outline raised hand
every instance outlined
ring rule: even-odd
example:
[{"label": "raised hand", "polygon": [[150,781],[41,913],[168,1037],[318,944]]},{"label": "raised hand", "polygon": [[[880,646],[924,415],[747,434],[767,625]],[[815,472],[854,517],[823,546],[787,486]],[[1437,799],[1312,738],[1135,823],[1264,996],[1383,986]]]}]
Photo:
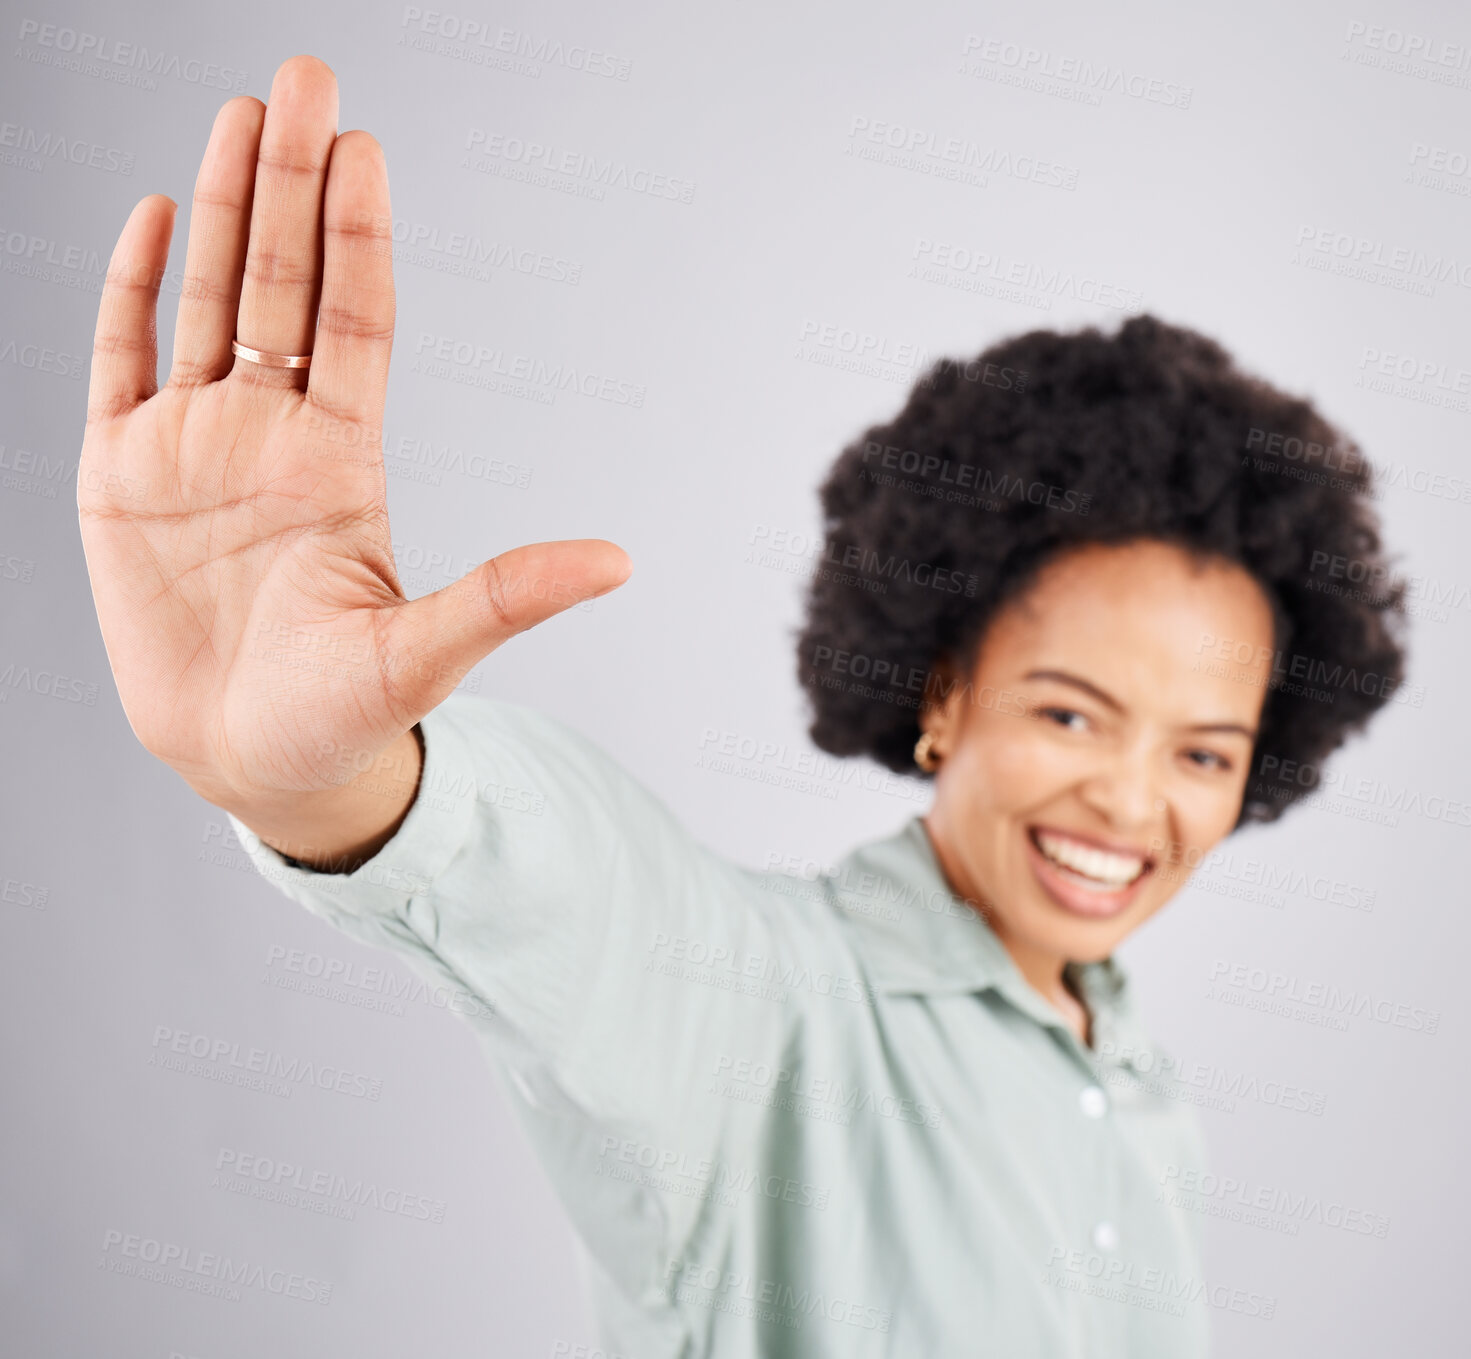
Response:
[{"label": "raised hand", "polygon": [[[82,536],[102,633],[125,712],[139,740],[213,802],[242,808],[334,787],[406,735],[483,656],[516,633],[625,581],[632,565],[619,547],[596,539],[534,544],[506,551],[437,593],[409,602],[399,584],[391,551],[380,434],[395,313],[388,183],[382,149],[366,131],[336,134],[337,86],[330,68],[302,55],[281,64],[266,104],[244,96],[220,109],[198,174],[171,370],[163,388],[157,386],[156,307],[177,205],[158,194],[136,204],[112,253],[98,318],[77,494]],[[260,366],[231,354],[235,337],[256,350],[313,357],[307,371]]]}]

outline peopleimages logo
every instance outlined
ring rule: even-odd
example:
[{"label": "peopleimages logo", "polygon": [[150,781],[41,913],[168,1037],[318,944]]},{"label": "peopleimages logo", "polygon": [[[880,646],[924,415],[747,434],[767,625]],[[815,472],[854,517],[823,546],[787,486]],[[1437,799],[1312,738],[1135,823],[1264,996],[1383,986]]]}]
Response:
[{"label": "peopleimages logo", "polygon": [[1329,810],[1340,809],[1324,801],[1324,794],[1332,793],[1349,807],[1356,803],[1385,813],[1383,824],[1398,825],[1398,815],[1419,817],[1461,827],[1471,827],[1471,801],[1401,785],[1390,784],[1370,776],[1351,777],[1338,769],[1267,755],[1262,757],[1252,789],[1273,797],[1298,796],[1294,790],[1311,790],[1299,800],[1306,806],[1324,805]]},{"label": "peopleimages logo", "polygon": [[[907,584],[975,597],[979,582],[977,575],[867,547],[767,524],[756,524],[750,534],[747,560],[759,565],[773,565],[789,557],[814,568],[807,574],[848,584],[865,583],[872,593],[886,593],[890,583]],[[857,572],[856,578],[842,573]]]},{"label": "peopleimages logo", "polygon": [[1208,999],[1219,999],[1249,1008],[1344,1030],[1350,1018],[1364,1018],[1389,1026],[1431,1034],[1437,1033],[1441,1011],[1403,1001],[1397,1002],[1362,988],[1344,987],[1332,982],[1305,978],[1278,969],[1217,958],[1210,969]]},{"label": "peopleimages logo", "polygon": [[[248,75],[244,70],[196,59],[72,27],[22,19],[18,36],[21,46],[15,55],[38,63],[150,89],[156,88],[154,77],[166,76],[211,89],[224,90],[239,94],[247,89]],[[137,79],[120,79],[131,72]]]},{"label": "peopleimages logo", "polygon": [[774,1066],[764,1061],[722,1054],[714,1062],[713,1075],[719,1083],[718,1093],[749,1102],[782,1108],[791,1112],[816,1116],[836,1115],[828,1120],[846,1125],[852,1113],[865,1113],[931,1129],[941,1127],[940,1113],[928,1104],[888,1091],[848,1083],[840,1078],[815,1076],[799,1067]]},{"label": "peopleimages logo", "polygon": [[675,964],[676,970],[664,974],[702,979],[706,977],[733,990],[738,981],[755,980],[773,984],[783,995],[791,991],[800,991],[858,1004],[874,1004],[874,996],[869,986],[862,978],[835,973],[823,968],[813,968],[801,960],[746,950],[725,942],[710,942],[656,930],[649,945],[650,958],[646,963],[646,970],[656,970],[649,965],[657,961]]},{"label": "peopleimages logo", "polygon": [[1471,287],[1471,259],[1446,251],[1428,251],[1418,246],[1362,236],[1333,228],[1303,222],[1298,228],[1294,243],[1306,257],[1319,256],[1327,263],[1339,265],[1335,272],[1374,280],[1373,269],[1380,269],[1409,283],[1426,285],[1418,290],[1424,295],[1432,295],[1433,283],[1448,281],[1458,286]]},{"label": "peopleimages logo", "polygon": [[963,178],[969,171],[977,187],[985,187],[987,173],[1071,191],[1077,188],[1079,169],[1010,148],[978,144],[963,136],[946,136],[932,130],[855,114],[849,128],[848,154],[948,178]]},{"label": "peopleimages logo", "polygon": [[826,1210],[830,1199],[830,1188],[751,1166],[738,1167],[705,1157],[692,1156],[688,1151],[672,1149],[610,1134],[602,1137],[599,1148],[598,1174],[701,1199],[713,1198],[727,1206],[735,1206],[741,1197],[758,1196],[804,1208]]},{"label": "peopleimages logo", "polygon": [[1190,108],[1194,87],[1118,67],[990,36],[967,34],[964,40],[961,72],[1053,93],[1072,87],[1073,96],[1088,104],[1098,105],[1103,93],[1122,93],[1129,97],[1183,110]]},{"label": "peopleimages logo", "polygon": [[239,1301],[242,1287],[322,1305],[331,1303],[333,1283],[297,1272],[267,1268],[262,1264],[213,1252],[198,1250],[190,1245],[110,1229],[105,1232],[99,1264],[114,1273],[129,1275],[203,1294]]},{"label": "peopleimages logo", "polygon": [[756,1319],[792,1329],[800,1328],[803,1318],[814,1316],[866,1330],[889,1332],[892,1314],[889,1309],[866,1305],[850,1298],[805,1286],[797,1287],[788,1281],[764,1278],[737,1271],[726,1271],[700,1260],[671,1258],[665,1266],[664,1278],[675,1286],[677,1298],[723,1311],[737,1310]]},{"label": "peopleimages logo", "polygon": [[358,1177],[349,1178],[337,1172],[315,1169],[234,1148],[221,1147],[217,1154],[213,1187],[298,1207],[327,1216],[354,1218],[357,1208],[368,1208],[390,1215],[441,1224],[447,1207],[446,1202]]},{"label": "peopleimages logo", "polygon": [[[1058,1245],[1051,1248],[1048,1259],[1049,1271],[1043,1281],[1059,1284],[1068,1277],[1094,1282],[1104,1290],[1094,1295],[1131,1303],[1142,1297],[1158,1298],[1175,1315],[1183,1315],[1184,1306],[1201,1304],[1263,1320],[1273,1319],[1278,1300],[1272,1295],[1220,1283],[1158,1267]],[[1060,1275],[1053,1272],[1060,1269],[1067,1273]]]},{"label": "peopleimages logo", "polygon": [[40,129],[7,121],[0,124],[0,146],[20,154],[5,161],[34,172],[39,172],[47,162],[59,159],[72,164],[123,175],[132,175],[135,165],[135,153],[120,148],[110,147],[51,129]]},{"label": "peopleimages logo", "polygon": [[515,352],[461,338],[420,332],[414,343],[414,359],[409,371],[452,380],[467,385],[496,387],[500,383],[513,384],[538,392],[549,405],[557,392],[570,390],[583,397],[643,408],[647,387],[571,364]]},{"label": "peopleimages logo", "polygon": [[1247,681],[1251,669],[1270,662],[1269,670],[1260,678],[1267,688],[1288,688],[1287,681],[1293,680],[1318,687],[1331,703],[1334,692],[1351,691],[1419,708],[1424,706],[1425,690],[1421,685],[1332,660],[1294,652],[1288,653],[1272,647],[1208,633],[1201,633],[1196,648],[1198,658],[1193,667],[1217,675]]},{"label": "peopleimages logo", "polygon": [[1141,312],[1145,303],[1141,292],[1085,272],[1013,258],[986,250],[918,237],[912,253],[908,277],[1019,301],[1034,297],[1028,304],[1050,309],[1054,298],[1081,301],[1126,312]]},{"label": "peopleimages logo", "polygon": [[[1160,1173],[1161,1191],[1156,1195],[1157,1201],[1230,1219],[1247,1221],[1249,1225],[1276,1225],[1251,1221],[1252,1214],[1281,1219],[1296,1228],[1299,1224],[1317,1224],[1355,1234],[1386,1238],[1390,1224],[1390,1216],[1343,1203],[1330,1197],[1263,1184],[1254,1184],[1246,1179],[1171,1163]],[[1224,1212],[1208,1205],[1220,1205]]]},{"label": "peopleimages logo", "polygon": [[937,499],[956,500],[947,487],[957,491],[968,489],[999,507],[1008,503],[1025,504],[1056,511],[1087,516],[1091,507],[1091,494],[1038,479],[1027,480],[1016,473],[999,472],[977,464],[954,461],[935,453],[912,450],[868,440],[863,444],[861,477],[879,481],[870,464],[917,477],[914,483],[897,483]]},{"label": "peopleimages logo", "polygon": [[490,1007],[463,988],[452,989],[441,983],[432,985],[423,978],[399,975],[385,967],[368,965],[314,951],[273,945],[268,949],[264,981],[275,988],[342,1001],[356,1007],[403,1016],[403,1005],[417,1003],[469,1016],[492,1015]]},{"label": "peopleimages logo", "polygon": [[[1277,1079],[1262,1079],[1254,1073],[1199,1060],[1181,1058],[1175,1054],[1105,1038],[1098,1045],[1098,1055],[1131,1065],[1135,1075],[1112,1069],[1103,1080],[1115,1086],[1138,1082],[1149,1092],[1234,1112],[1236,1099],[1321,1117],[1326,1106],[1326,1094]],[[1218,1097],[1215,1102],[1199,1097],[1207,1095]]]},{"label": "peopleimages logo", "polygon": [[[399,45],[416,47],[488,67],[504,66],[531,75],[539,75],[542,66],[557,66],[573,72],[622,81],[629,80],[631,60],[581,43],[565,43],[560,40],[504,26],[495,26],[483,20],[464,18],[441,10],[405,5],[400,22]],[[525,63],[524,69],[510,63]]]},{"label": "peopleimages logo", "polygon": [[1354,20],[1349,23],[1345,43],[1383,52],[1407,60],[1463,71],[1471,67],[1471,47],[1463,42],[1450,42],[1436,35],[1412,32]]},{"label": "peopleimages logo", "polygon": [[1464,581],[1448,580],[1425,574],[1405,574],[1391,570],[1385,563],[1315,549],[1310,556],[1309,573],[1329,580],[1308,580],[1308,588],[1365,600],[1387,602],[1394,593],[1402,591],[1407,600],[1443,609],[1471,608],[1471,586]]},{"label": "peopleimages logo", "polygon": [[693,203],[696,182],[612,157],[607,157],[480,128],[467,130],[461,168],[488,170],[498,164],[515,168],[523,173],[512,178],[530,177],[530,182],[544,187],[581,186],[592,197],[601,201],[608,189],[618,189],[685,204]]},{"label": "peopleimages logo", "polygon": [[154,1032],[149,1065],[219,1079],[226,1083],[238,1083],[235,1078],[278,1082],[287,1093],[298,1086],[307,1085],[376,1102],[381,1098],[382,1078],[259,1048],[242,1048],[238,1042],[157,1026]]}]

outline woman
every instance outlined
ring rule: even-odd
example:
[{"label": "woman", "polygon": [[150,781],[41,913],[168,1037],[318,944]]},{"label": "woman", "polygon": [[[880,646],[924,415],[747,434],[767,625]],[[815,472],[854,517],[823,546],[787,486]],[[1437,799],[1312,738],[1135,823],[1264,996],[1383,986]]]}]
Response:
[{"label": "woman", "polygon": [[301,56],[278,70],[268,106],[238,98],[222,108],[199,173],[170,379],[157,389],[153,312],[174,218],[170,199],[144,198],[120,235],[100,309],[79,494],[82,531],[102,631],[128,718],[143,744],[230,816],[263,873],[314,913],[456,988],[489,1056],[511,1073],[516,1105],[592,1256],[605,1346],[623,1355],[1199,1355],[1211,1305],[1270,1314],[1272,1298],[1213,1289],[1197,1257],[1197,1221],[1159,1193],[1167,1167],[1201,1164],[1191,1073],[1172,1067],[1139,1029],[1114,949],[1176,893],[1202,855],[1243,821],[1273,819],[1307,789],[1268,771],[1318,764],[1392,695],[1402,673],[1393,591],[1370,597],[1316,591],[1312,562],[1347,556],[1383,573],[1366,471],[1303,478],[1278,450],[1343,444],[1310,405],[1240,373],[1209,339],[1140,316],[1112,335],[1033,332],[929,372],[895,419],[852,442],[822,488],[827,538],[798,652],[820,747],[935,778],[933,807],[813,880],[733,866],[691,839],[664,804],[571,727],[518,705],[451,694],[470,666],[515,634],[628,578],[628,558],[600,539],[537,544],[504,552],[439,593],[408,602],[394,574],[378,439],[394,314],[387,181],[380,149],[363,131],[336,136],[336,83],[324,64]]}]

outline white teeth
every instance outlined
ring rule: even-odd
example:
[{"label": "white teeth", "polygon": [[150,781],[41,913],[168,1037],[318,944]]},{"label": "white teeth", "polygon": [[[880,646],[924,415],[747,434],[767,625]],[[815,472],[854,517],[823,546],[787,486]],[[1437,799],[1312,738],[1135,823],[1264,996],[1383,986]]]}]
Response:
[{"label": "white teeth", "polygon": [[1144,870],[1146,860],[1141,856],[1119,854],[1094,848],[1068,838],[1039,831],[1035,838],[1047,859],[1105,888],[1118,889],[1136,880]]}]

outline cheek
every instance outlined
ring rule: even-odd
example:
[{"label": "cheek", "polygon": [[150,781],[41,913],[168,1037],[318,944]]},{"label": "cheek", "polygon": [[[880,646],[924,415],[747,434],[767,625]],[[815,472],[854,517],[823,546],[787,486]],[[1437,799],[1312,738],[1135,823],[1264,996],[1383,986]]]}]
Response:
[{"label": "cheek", "polygon": [[980,787],[979,797],[1000,812],[1038,807],[1066,791],[1083,774],[1081,753],[1049,739],[1036,720],[1002,715],[991,715],[974,723],[967,735],[965,747],[967,779]]},{"label": "cheek", "polygon": [[1174,806],[1176,835],[1183,846],[1200,853],[1207,852],[1229,834],[1234,827],[1239,813],[1240,798],[1225,793],[1200,791],[1192,796],[1176,799]]}]

